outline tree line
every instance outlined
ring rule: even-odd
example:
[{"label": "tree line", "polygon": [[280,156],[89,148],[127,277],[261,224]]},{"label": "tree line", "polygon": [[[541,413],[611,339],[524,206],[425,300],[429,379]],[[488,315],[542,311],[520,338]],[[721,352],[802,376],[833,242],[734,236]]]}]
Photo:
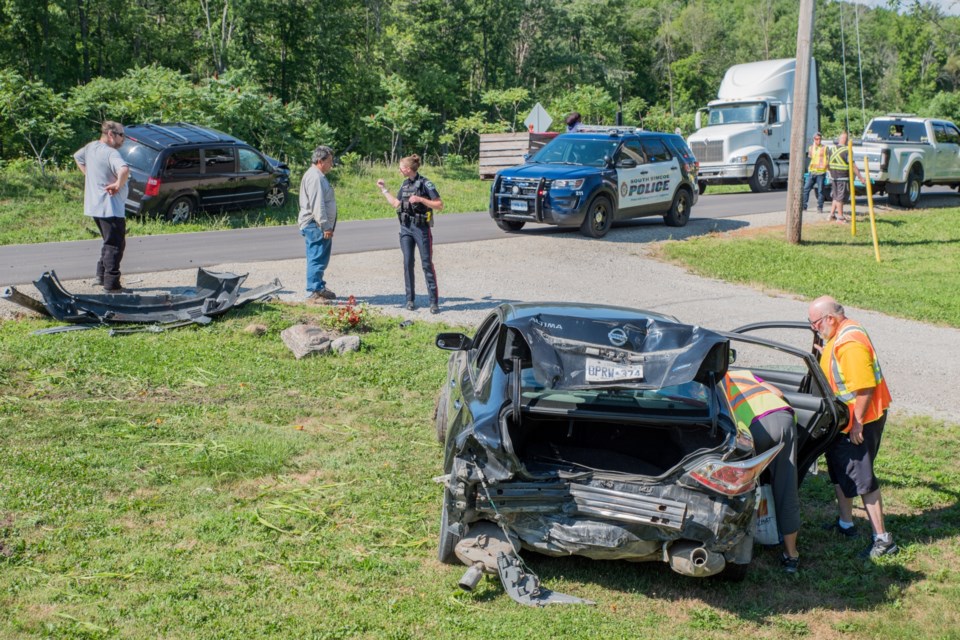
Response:
[{"label": "tree line", "polygon": [[[41,166],[68,161],[70,152],[97,134],[97,122],[108,117],[125,123],[185,120],[222,129],[285,159],[301,163],[319,140],[356,156],[391,159],[407,151],[429,156],[475,156],[478,132],[516,130],[535,101],[544,104],[559,130],[563,114],[576,109],[587,123],[612,124],[620,104],[625,122],[651,129],[692,131],[694,112],[715,96],[723,73],[731,64],[796,55],[797,0],[2,0],[0,10],[0,159],[31,158]],[[857,133],[871,114],[895,111],[960,118],[960,17],[946,15],[928,0],[893,0],[877,8],[832,0],[817,0],[813,49],[819,68],[822,129],[829,134],[847,126]]]}]

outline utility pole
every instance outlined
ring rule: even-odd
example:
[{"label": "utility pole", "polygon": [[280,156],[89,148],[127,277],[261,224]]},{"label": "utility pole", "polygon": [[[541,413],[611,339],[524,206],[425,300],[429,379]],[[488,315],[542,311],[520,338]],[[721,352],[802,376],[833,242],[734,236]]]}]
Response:
[{"label": "utility pole", "polygon": [[788,172],[788,185],[786,206],[787,216],[787,241],[793,244],[799,244],[801,240],[802,212],[801,196],[803,176],[806,163],[805,146],[807,138],[806,130],[812,54],[812,44],[815,4],[815,0],[800,0],[798,27],[793,111],[792,115],[793,123],[790,144],[790,162]]}]

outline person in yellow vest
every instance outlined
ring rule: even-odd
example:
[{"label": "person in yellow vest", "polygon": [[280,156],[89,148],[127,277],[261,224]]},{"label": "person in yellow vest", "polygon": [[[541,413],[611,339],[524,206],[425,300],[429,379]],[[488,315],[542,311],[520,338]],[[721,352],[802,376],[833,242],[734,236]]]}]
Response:
[{"label": "person in yellow vest", "polygon": [[777,525],[783,538],[784,551],[781,557],[781,564],[786,573],[797,573],[799,562],[797,538],[800,521],[797,468],[796,463],[796,420],[793,410],[783,399],[779,389],[761,380],[747,370],[729,370],[724,379],[724,388],[739,428],[749,430],[758,453],[768,450],[783,442],[784,446],[774,459],[769,468],[772,484]]},{"label": "person in yellow vest", "polygon": [[857,537],[853,522],[853,499],[860,495],[873,532],[872,543],[859,555],[871,558],[896,554],[899,550],[890,533],[885,530],[880,484],[874,473],[874,465],[879,449],[891,396],[881,369],[875,348],[865,330],[860,324],[846,317],[843,307],[831,296],[822,296],[811,302],[808,312],[810,325],[825,341],[820,358],[820,364],[834,393],[849,408],[849,420],[842,433],[826,452],[829,474],[834,486],[839,508],[839,521],[824,527],[850,538]]},{"label": "person in yellow vest", "polygon": [[808,147],[807,154],[810,159],[807,176],[802,187],[802,209],[806,210],[808,206],[809,195],[812,188],[816,189],[818,206],[818,213],[823,213],[825,195],[825,178],[828,165],[827,148],[821,144],[822,136],[818,130],[813,137],[813,144]]},{"label": "person in yellow vest", "polygon": [[[850,183],[849,172],[850,167],[847,144],[848,140],[848,133],[844,130],[839,136],[837,146],[829,147],[828,158],[828,167],[832,188],[831,193],[832,201],[829,219],[847,223],[843,207],[851,193],[852,187]],[[861,182],[866,182],[855,163],[853,166],[854,172]]]}]

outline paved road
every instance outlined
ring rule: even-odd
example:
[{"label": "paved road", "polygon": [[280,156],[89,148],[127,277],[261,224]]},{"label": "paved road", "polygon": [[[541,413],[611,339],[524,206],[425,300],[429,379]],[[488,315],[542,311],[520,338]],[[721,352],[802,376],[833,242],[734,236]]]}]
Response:
[{"label": "paved road", "polygon": [[[304,254],[303,242],[294,226],[136,237],[128,238],[122,271],[127,274],[186,269],[228,263],[258,262],[302,258]],[[0,246],[0,286],[29,284],[47,270],[54,270],[63,281],[93,277],[101,245],[99,240]],[[704,194],[692,211],[694,219],[715,219],[762,214],[785,210],[786,190],[766,193]],[[340,222],[333,250],[333,254],[346,254],[396,248],[397,244],[396,220],[390,219]],[[495,226],[485,212],[441,216],[434,232],[435,244],[443,244],[502,238],[505,234]],[[923,190],[921,206],[958,206],[952,197],[942,197],[949,192],[943,189]],[[521,233],[534,235],[563,233],[555,227],[530,224]],[[659,216],[625,223],[629,225],[663,225]]]}]

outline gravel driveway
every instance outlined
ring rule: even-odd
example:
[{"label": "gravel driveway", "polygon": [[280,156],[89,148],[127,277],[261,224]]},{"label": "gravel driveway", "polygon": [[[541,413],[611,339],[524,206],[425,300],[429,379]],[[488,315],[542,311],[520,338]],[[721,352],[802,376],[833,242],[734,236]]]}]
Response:
[{"label": "gravel driveway", "polygon": [[[583,301],[637,307],[674,315],[683,321],[723,330],[763,320],[806,320],[807,300],[774,291],[765,291],[692,275],[680,268],[648,258],[649,248],[657,241],[700,234],[782,224],[783,212],[715,220],[694,219],[683,229],[666,228],[658,218],[638,221],[615,229],[603,240],[590,240],[577,233],[524,233],[473,243],[435,245],[435,260],[440,288],[442,313],[435,317],[428,314],[422,272],[418,272],[418,309],[410,313],[403,308],[403,283],[399,250],[333,256],[326,275],[330,288],[344,298],[350,295],[395,316],[469,326],[475,325],[491,307],[506,301]],[[960,330],[938,327],[847,306],[847,315],[862,322],[873,337],[894,397],[893,409],[958,423],[958,404],[955,395],[960,374]],[[256,287],[277,277],[286,287],[279,297],[286,301],[303,300],[304,260],[298,260],[219,265],[213,269],[251,274],[245,284]],[[195,269],[130,276],[124,284],[137,290],[193,284]],[[63,283],[72,292],[95,291],[89,280]],[[0,300],[0,316],[9,317],[16,308]],[[20,287],[26,293],[39,296],[31,287]],[[817,218],[808,214],[807,222]]]}]

